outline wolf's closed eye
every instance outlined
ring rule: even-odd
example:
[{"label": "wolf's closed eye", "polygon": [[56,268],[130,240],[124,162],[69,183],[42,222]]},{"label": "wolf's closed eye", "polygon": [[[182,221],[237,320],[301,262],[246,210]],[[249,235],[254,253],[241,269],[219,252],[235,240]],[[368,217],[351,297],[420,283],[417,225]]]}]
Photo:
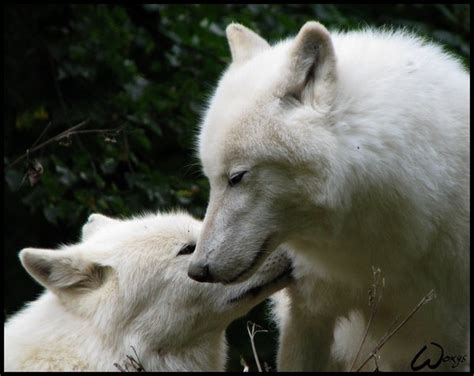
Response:
[{"label": "wolf's closed eye", "polygon": [[183,255],[192,254],[194,252],[196,245],[194,244],[187,244],[179,251],[177,255]]},{"label": "wolf's closed eye", "polygon": [[242,171],[234,174],[229,178],[228,182],[229,186],[233,187],[234,186],[240,182],[245,174],[248,172],[246,171]]}]

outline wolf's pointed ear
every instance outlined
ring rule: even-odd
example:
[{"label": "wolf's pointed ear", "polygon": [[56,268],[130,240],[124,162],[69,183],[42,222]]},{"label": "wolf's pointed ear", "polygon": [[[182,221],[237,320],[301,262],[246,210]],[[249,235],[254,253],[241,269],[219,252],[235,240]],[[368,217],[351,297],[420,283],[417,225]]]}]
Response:
[{"label": "wolf's pointed ear", "polygon": [[251,30],[240,24],[236,23],[232,23],[226,27],[226,33],[231,52],[233,63],[239,63],[244,62],[259,52],[270,47],[267,41]]},{"label": "wolf's pointed ear", "polygon": [[319,23],[314,21],[310,21],[303,25],[295,39],[291,51],[291,56],[292,62],[288,92],[302,102],[311,101],[312,103],[329,102],[333,99],[335,93],[336,81],[336,58],[331,38],[327,29]]},{"label": "wolf's pointed ear", "polygon": [[19,256],[22,264],[29,274],[43,286],[55,292],[71,291],[87,291],[98,287],[104,282],[108,267],[99,265],[89,261],[84,260],[78,253],[70,250],[60,250],[58,251],[45,249],[25,248],[20,252]]}]

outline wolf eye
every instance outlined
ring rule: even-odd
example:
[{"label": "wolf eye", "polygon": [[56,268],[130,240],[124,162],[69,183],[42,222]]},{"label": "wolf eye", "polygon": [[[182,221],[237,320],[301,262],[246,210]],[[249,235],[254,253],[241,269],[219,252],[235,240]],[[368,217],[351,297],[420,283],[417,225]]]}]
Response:
[{"label": "wolf eye", "polygon": [[234,174],[229,178],[228,182],[229,186],[233,187],[234,186],[240,182],[245,174],[248,172],[246,171],[242,171]]},{"label": "wolf eye", "polygon": [[196,247],[196,245],[194,244],[190,244],[186,245],[179,251],[177,255],[183,255],[192,254],[194,251]]}]

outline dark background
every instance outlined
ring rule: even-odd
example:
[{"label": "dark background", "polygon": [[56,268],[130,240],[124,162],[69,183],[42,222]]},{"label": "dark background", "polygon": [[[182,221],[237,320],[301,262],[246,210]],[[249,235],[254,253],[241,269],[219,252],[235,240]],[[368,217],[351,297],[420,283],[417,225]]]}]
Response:
[{"label": "dark background", "polygon": [[[469,67],[470,5],[151,5],[4,5],[4,265],[4,317],[11,315],[27,301],[34,299],[42,290],[21,267],[16,254],[25,246],[52,247],[77,240],[82,226],[89,214],[97,212],[112,216],[127,216],[145,210],[164,210],[180,206],[202,219],[208,198],[208,183],[201,173],[193,146],[201,114],[216,82],[230,60],[224,28],[232,21],[247,25],[271,42],[296,34],[305,21],[318,20],[329,28],[347,30],[386,25],[406,28],[442,44]],[[227,331],[231,351],[227,370],[241,371],[240,356],[255,370],[250,344],[245,325],[249,319],[272,331],[256,335],[256,344],[260,359],[274,367],[277,332],[268,320],[265,305],[261,304],[247,317],[233,323]],[[86,123],[60,139],[53,137],[85,121]],[[49,139],[48,144],[33,150]]]}]

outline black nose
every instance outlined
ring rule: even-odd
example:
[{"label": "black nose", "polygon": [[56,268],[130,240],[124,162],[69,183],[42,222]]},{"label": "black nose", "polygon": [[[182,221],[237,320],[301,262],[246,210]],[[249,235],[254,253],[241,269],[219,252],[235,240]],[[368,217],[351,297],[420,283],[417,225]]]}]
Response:
[{"label": "black nose", "polygon": [[201,262],[197,262],[195,263],[191,263],[188,269],[188,276],[193,279],[199,282],[213,282],[213,279],[211,274],[209,270],[209,265],[206,263]]}]

